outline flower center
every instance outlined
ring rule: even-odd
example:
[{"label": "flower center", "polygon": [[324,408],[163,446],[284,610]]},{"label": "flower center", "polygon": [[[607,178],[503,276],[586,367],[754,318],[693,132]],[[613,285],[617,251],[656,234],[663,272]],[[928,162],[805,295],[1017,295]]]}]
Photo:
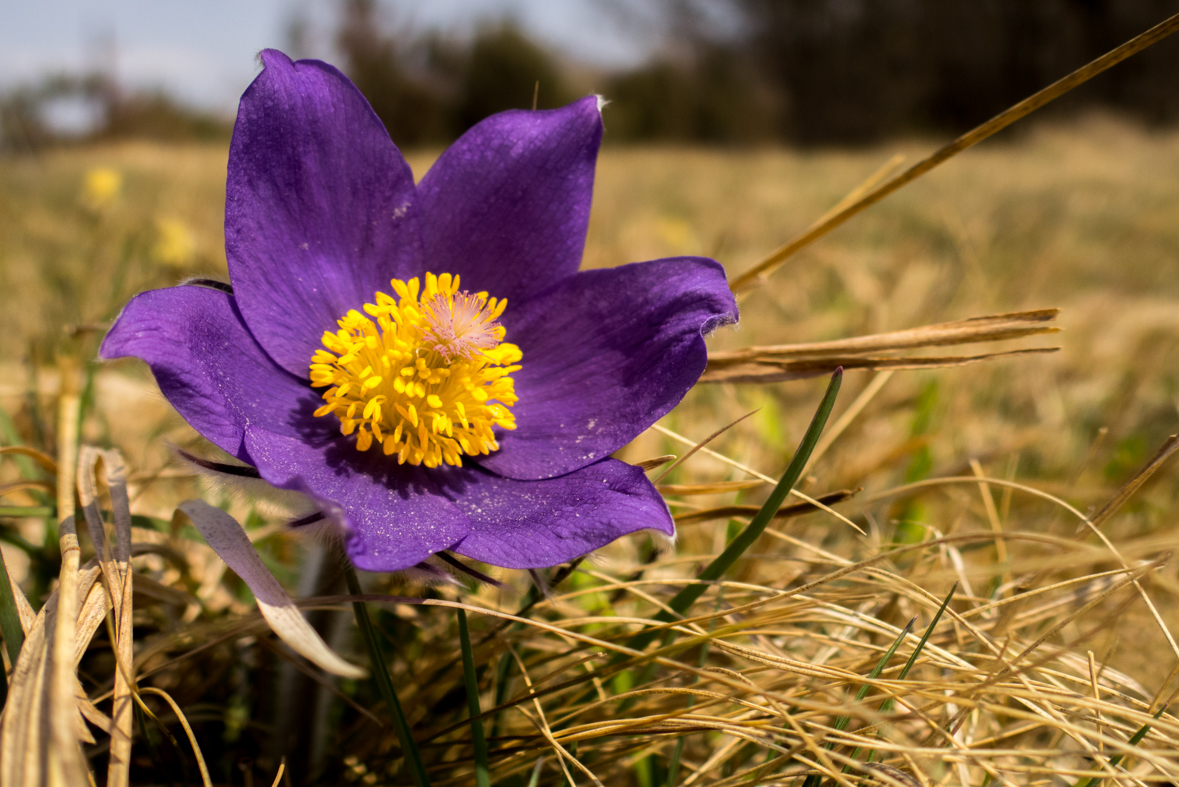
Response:
[{"label": "flower center", "polygon": [[398,462],[436,467],[444,463],[461,467],[461,456],[487,454],[499,448],[492,428],[516,429],[515,418],[508,408],[517,402],[511,374],[520,369],[520,348],[502,341],[506,331],[498,322],[507,301],[459,290],[459,276],[426,274],[424,291],[417,278],[391,281],[397,300],[382,292],[362,308],[372,319],[353,309],[338,321],[339,331],[326,331],[309,367],[313,387],[329,389],[322,394],[325,404],[314,412],[316,416],[336,415],[344,435],[356,434],[356,448],[366,452],[376,441],[386,455],[397,455]]}]

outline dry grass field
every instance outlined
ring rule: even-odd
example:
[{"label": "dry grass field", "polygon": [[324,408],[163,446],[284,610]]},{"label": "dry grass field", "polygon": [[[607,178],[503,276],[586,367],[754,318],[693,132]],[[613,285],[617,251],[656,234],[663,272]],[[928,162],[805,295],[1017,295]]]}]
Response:
[{"label": "dry grass field", "polygon": [[[742,300],[742,323],[711,338],[711,351],[834,340],[1018,310],[1060,308],[1057,333],[914,354],[965,354],[1033,347],[1062,348],[953,368],[847,372],[825,442],[797,488],[807,495],[856,492],[827,510],[778,520],[647,660],[623,649],[625,672],[610,658],[737,533],[787,465],[825,389],[827,379],[699,384],[672,414],[621,453],[632,463],[675,453],[755,410],[660,482],[673,512],[685,518],[675,547],[633,537],[589,559],[528,611],[532,622],[497,620],[533,599],[527,574],[493,570],[506,586],[420,585],[403,578],[365,577],[370,592],[420,597],[430,604],[371,605],[398,692],[434,784],[472,784],[473,757],[453,601],[468,604],[480,697],[486,720],[493,784],[851,784],[1071,784],[1171,782],[1179,776],[1179,717],[1164,709],[1178,685],[1179,564],[1169,558],[1179,542],[1179,468],[1165,465],[1106,516],[1094,517],[1177,430],[1179,418],[1179,136],[1098,118],[1010,133],[956,158],[795,256]],[[325,545],[285,530],[281,507],[194,477],[171,447],[212,452],[170,409],[139,362],[92,363],[102,330],[131,294],[193,275],[225,276],[221,229],[226,148],[129,144],[0,161],[0,441],[55,454],[60,368],[81,368],[82,443],[119,449],[128,466],[135,546],[134,670],[139,686],[165,690],[185,713],[215,784],[269,783],[285,755],[292,783],[409,784],[387,709],[369,681],[331,679],[298,659],[261,625],[247,589],[173,512],[181,501],[198,495],[231,511],[295,598],[345,593]],[[685,253],[717,257],[734,276],[812,223],[898,152],[912,162],[934,146],[918,139],[873,149],[794,151],[606,147],[600,162],[585,265],[598,267]],[[3,559],[35,608],[56,584],[55,540],[42,548],[47,521],[14,509],[51,505],[50,483],[24,457],[0,456]],[[134,784],[200,783],[193,751],[167,704],[143,694],[159,725],[138,713],[130,774]],[[115,670],[111,636],[100,626],[78,672],[84,692],[108,715]],[[330,644],[354,662],[366,659],[348,608],[337,597],[311,616]],[[122,186],[105,201],[84,186],[95,167],[117,172]],[[95,726],[89,764],[104,782],[109,738]],[[877,677],[867,678],[911,618],[915,626]],[[917,643],[953,586],[955,596],[925,644]],[[433,154],[408,155],[419,177]]]}]

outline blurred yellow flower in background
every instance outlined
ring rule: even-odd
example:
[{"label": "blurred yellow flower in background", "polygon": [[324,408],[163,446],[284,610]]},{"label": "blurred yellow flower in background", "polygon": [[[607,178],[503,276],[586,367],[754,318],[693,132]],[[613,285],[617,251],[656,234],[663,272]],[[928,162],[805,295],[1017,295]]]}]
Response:
[{"label": "blurred yellow flower in background", "polygon": [[684,219],[676,216],[665,215],[658,218],[656,222],[656,229],[660,238],[672,253],[681,254],[698,253],[701,245],[697,236],[690,223]]},{"label": "blurred yellow flower in background", "polygon": [[119,171],[109,167],[96,167],[91,169],[85,174],[81,198],[83,206],[96,212],[107,209],[118,197],[122,189],[123,179],[122,175]]},{"label": "blurred yellow flower in background", "polygon": [[160,217],[155,220],[156,238],[151,250],[152,258],[158,263],[174,267],[185,267],[197,256],[197,241],[195,235],[185,222],[173,217]]}]

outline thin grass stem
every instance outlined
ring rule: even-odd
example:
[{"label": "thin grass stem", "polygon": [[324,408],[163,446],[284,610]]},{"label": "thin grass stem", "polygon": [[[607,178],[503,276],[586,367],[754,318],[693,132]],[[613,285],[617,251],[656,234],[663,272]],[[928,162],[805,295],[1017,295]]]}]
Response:
[{"label": "thin grass stem", "polygon": [[[369,653],[372,672],[379,689],[393,717],[395,730],[401,744],[407,764],[416,787],[429,787],[430,783],[410,728],[396,693],[375,631],[367,612],[366,604],[362,601],[353,601],[353,607],[355,616]],[[358,578],[351,564],[346,564],[345,575],[349,593],[355,596],[362,595]]]},{"label": "thin grass stem", "polygon": [[151,694],[162,697],[176,716],[185,732],[193,751],[199,770],[202,782],[207,787],[212,787],[212,783],[206,763],[198,742],[185,714],[180,707],[171,696],[162,690],[152,687],[144,687],[132,695],[145,711],[148,710],[139,695],[144,694]]}]

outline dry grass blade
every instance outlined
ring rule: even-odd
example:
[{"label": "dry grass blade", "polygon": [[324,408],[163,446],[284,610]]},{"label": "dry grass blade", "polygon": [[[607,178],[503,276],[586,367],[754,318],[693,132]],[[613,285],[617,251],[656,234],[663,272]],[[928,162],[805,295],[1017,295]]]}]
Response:
[{"label": "dry grass blade", "polygon": [[[197,761],[203,784],[207,787],[214,787],[202,752],[186,716],[178,705],[168,693],[156,688],[149,687],[138,690],[137,698],[142,694],[151,694],[162,697],[168,704],[181,723],[192,748]],[[141,707],[147,709],[140,698]]]},{"label": "dry grass blade", "polygon": [[687,453],[677,460],[655,479],[654,483],[658,484],[662,479],[667,477],[670,473],[696,453],[707,446],[712,441],[742,421],[756,413],[756,410],[744,415],[725,426],[719,429],[700,442],[693,445]]},{"label": "dry grass blade", "polygon": [[904,164],[905,156],[899,153],[894,155],[863,182],[845,196],[829,210],[816,220],[812,226],[819,226],[858,201],[886,180],[896,174]]},{"label": "dry grass blade", "polygon": [[[109,609],[107,592],[100,582],[93,582],[79,613],[76,630],[73,659],[73,668],[76,672],[96,632],[106,618]],[[80,711],[84,718],[108,734],[112,734],[112,723],[110,717],[98,710],[87,696],[81,684],[75,678],[75,690]],[[95,742],[88,730],[84,730],[83,740],[90,744]]]},{"label": "dry grass blade", "polygon": [[78,392],[77,370],[72,363],[64,362],[59,365],[62,382],[58,403],[57,464],[57,519],[61,521],[74,516],[75,480],[78,456],[78,439],[80,427],[80,396]]},{"label": "dry grass blade", "polygon": [[28,479],[0,485],[0,497],[5,497],[15,492],[30,489],[36,489],[49,492],[55,491],[55,485],[49,481],[27,480]]},{"label": "dry grass blade", "polygon": [[1156,453],[1130,480],[1126,482],[1102,509],[1092,517],[1090,525],[1094,528],[1098,528],[1112,517],[1154,474],[1179,448],[1179,435],[1171,435],[1164,443]]},{"label": "dry grass blade", "polygon": [[87,771],[80,746],[80,722],[76,708],[75,691],[76,676],[73,655],[78,611],[80,551],[73,519],[63,520],[60,529],[60,541],[62,556],[62,566],[58,586],[59,600],[53,639],[50,647],[51,659],[49,706],[52,746],[48,764],[48,776],[51,784],[76,784]]},{"label": "dry grass blade", "polygon": [[814,225],[800,236],[781,247],[733,281],[731,287],[734,292],[740,292],[751,287],[787,259],[867,208],[961,152],[984,140],[1120,62],[1145,49],[1179,30],[1179,13],[1009,108],[998,115],[953,141],[823,221]]},{"label": "dry grass blade", "polygon": [[[532,701],[538,718],[528,718],[558,755],[558,760],[568,784],[575,784],[566,764],[566,760],[571,763],[591,780],[597,787],[604,787],[601,781],[565,747],[557,741],[550,726],[538,697],[532,696]],[[508,651],[516,662],[529,693],[532,694],[533,682],[528,673],[528,669],[514,650]]]},{"label": "dry grass blade", "polygon": [[0,449],[0,457],[13,455],[24,456],[34,461],[51,476],[56,477],[58,470],[57,464],[52,458],[41,452],[25,446],[7,446]]},{"label": "dry grass blade", "polygon": [[266,567],[244,531],[235,519],[223,511],[200,500],[188,500],[177,508],[188,517],[213,549],[241,578],[254,594],[260,611],[276,634],[293,650],[327,671],[344,677],[361,678],[367,674],[364,670],[347,662],[333,652],[306,620],[275,578]]},{"label": "dry grass blade", "polygon": [[1026,349],[969,356],[915,357],[898,358],[859,356],[836,356],[798,360],[763,359],[713,365],[711,358],[708,367],[700,379],[701,383],[766,383],[796,380],[829,375],[837,369],[860,369],[876,371],[933,369],[964,366],[1004,357],[1041,354],[1056,352],[1059,347]]},{"label": "dry grass blade", "polygon": [[278,787],[282,780],[286,769],[286,760],[284,756],[280,762],[279,768],[273,781],[271,787]]},{"label": "dry grass blade", "polygon": [[822,435],[803,472],[804,476],[819,461],[834,442],[860,414],[887,383],[894,373],[889,369],[877,375],[869,382],[852,403],[840,416],[834,424]]},{"label": "dry grass blade", "polygon": [[[947,476],[938,478],[927,479],[880,491],[872,494],[866,498],[870,502],[899,496],[924,488],[967,483],[976,486],[980,479],[976,476]],[[988,485],[1002,487],[1022,492],[1052,502],[1078,519],[1087,527],[1091,524],[1089,519],[1075,507],[1058,497],[1035,487],[999,478],[987,477],[984,479]]]},{"label": "dry grass blade", "polygon": [[823,342],[754,347],[735,351],[711,353],[702,382],[770,382],[805,378],[831,373],[836,367],[883,370],[933,368],[964,365],[1007,355],[1053,351],[1058,348],[1037,348],[969,356],[929,357],[886,357],[889,353],[926,348],[1006,340],[1060,331],[1058,327],[1050,324],[1060,312],[1056,308],[992,315],[879,334]]},{"label": "dry grass blade", "polygon": [[[687,526],[720,519],[741,518],[750,518],[757,514],[760,506],[748,505],[733,505],[691,512],[674,516],[676,526]],[[810,503],[800,503],[780,508],[773,517],[774,521],[784,520],[821,510],[818,506]],[[855,490],[841,490],[820,496],[816,500],[827,507],[848,499],[856,494]]]},{"label": "dry grass blade", "polygon": [[[735,468],[758,478],[765,483],[776,484],[777,480],[731,458],[704,446],[659,424],[654,424],[651,429],[687,445],[694,445],[703,453]],[[826,512],[858,532],[862,532],[860,528],[853,522],[821,502],[796,489],[792,489],[791,494],[808,504]]]},{"label": "dry grass blade", "polygon": [[[91,535],[98,549],[112,612],[111,641],[116,663],[110,729],[111,740],[107,784],[116,787],[129,784],[132,738],[134,676],[133,589],[133,575],[131,569],[131,517],[127,492],[125,464],[117,451],[102,451],[86,447],[80,453],[78,491]],[[110,494],[115,528],[115,542],[112,548],[105,536],[105,528],[97,502],[96,464],[103,464],[105,482]]]},{"label": "dry grass blade", "polygon": [[728,481],[694,484],[663,484],[657,485],[657,490],[664,495],[687,496],[722,494],[743,491],[761,486],[768,482],[760,480],[750,481]]},{"label": "dry grass blade", "polygon": [[659,467],[675,459],[675,455],[669,454],[655,457],[634,463],[634,465],[645,472]]}]

